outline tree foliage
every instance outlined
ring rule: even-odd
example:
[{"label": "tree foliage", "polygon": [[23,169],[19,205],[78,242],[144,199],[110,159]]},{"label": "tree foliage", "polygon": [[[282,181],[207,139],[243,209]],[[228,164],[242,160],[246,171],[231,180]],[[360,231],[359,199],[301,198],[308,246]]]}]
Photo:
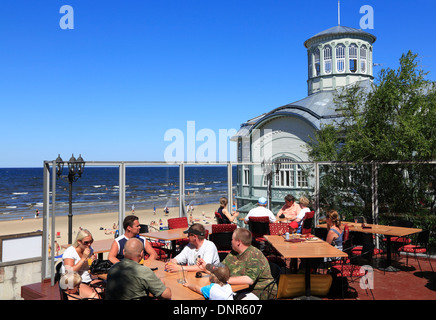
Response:
[{"label": "tree foliage", "polygon": [[[382,69],[369,90],[356,84],[336,92],[334,101],[340,117],[332,123],[322,126],[308,146],[309,158],[314,161],[345,161],[354,162],[353,166],[329,166],[325,168],[321,183],[322,200],[325,206],[345,209],[344,204],[352,197],[355,211],[358,202],[363,204],[357,209],[367,213],[371,211],[371,167],[361,163],[372,161],[413,161],[417,164],[380,165],[378,179],[378,195],[380,207],[389,212],[415,212],[423,209],[432,211],[435,205],[436,170],[434,165],[425,164],[426,160],[436,160],[436,87],[434,82],[426,79],[427,74],[419,67],[417,55],[409,51],[401,56],[398,69]],[[347,194],[348,198],[344,200],[343,194]]]}]

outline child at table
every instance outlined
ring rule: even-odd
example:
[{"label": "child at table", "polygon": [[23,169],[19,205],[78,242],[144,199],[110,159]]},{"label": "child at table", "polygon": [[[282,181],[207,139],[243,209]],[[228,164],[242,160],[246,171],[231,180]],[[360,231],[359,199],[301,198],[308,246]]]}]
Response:
[{"label": "child at table", "polygon": [[[203,295],[206,300],[233,300],[234,294],[231,287],[227,282],[230,276],[230,269],[225,265],[220,263],[215,265],[213,264],[206,264],[206,269],[210,275],[210,284],[206,286],[202,287],[196,285],[190,284],[186,282],[184,285],[193,291]],[[198,263],[204,263],[204,259],[203,261]]]},{"label": "child at table", "polygon": [[94,293],[85,297],[80,294],[79,288],[81,283],[82,283],[82,279],[80,275],[76,272],[67,272],[62,275],[59,281],[59,285],[62,290],[64,290],[67,296],[68,300],[72,300],[91,299],[98,299],[100,298],[97,292]]}]

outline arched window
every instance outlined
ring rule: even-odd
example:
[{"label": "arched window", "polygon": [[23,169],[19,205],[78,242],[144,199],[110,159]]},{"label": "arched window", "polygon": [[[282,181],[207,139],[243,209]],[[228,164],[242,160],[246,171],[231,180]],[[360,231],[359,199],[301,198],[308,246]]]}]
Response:
[{"label": "arched window", "polygon": [[332,50],[330,46],[328,45],[326,46],[325,46],[323,50],[324,58],[324,71],[326,74],[330,74],[332,71]]},{"label": "arched window", "polygon": [[349,48],[349,66],[350,72],[355,73],[357,72],[358,67],[357,63],[357,59],[358,49],[356,44],[351,44]]},{"label": "arched window", "polygon": [[340,45],[336,46],[336,64],[337,72],[342,73],[345,71],[345,46],[342,44],[338,44]]},{"label": "arched window", "polygon": [[367,61],[367,47],[364,45],[362,45],[360,49],[360,57],[361,73],[366,73]]},{"label": "arched window", "polygon": [[315,76],[319,76],[320,74],[320,51],[317,47],[317,49],[315,49],[314,54],[315,73]]}]

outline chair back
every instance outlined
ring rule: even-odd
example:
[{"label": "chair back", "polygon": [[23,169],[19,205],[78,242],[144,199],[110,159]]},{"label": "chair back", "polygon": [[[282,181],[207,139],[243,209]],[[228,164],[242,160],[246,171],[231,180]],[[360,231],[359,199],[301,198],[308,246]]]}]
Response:
[{"label": "chair back", "polygon": [[349,238],[349,228],[348,224],[345,224],[344,226],[344,230],[343,241],[347,241]]},{"label": "chair back", "polygon": [[425,247],[427,247],[427,245],[429,241],[429,237],[430,233],[429,230],[424,230],[419,233],[418,234],[416,240],[417,244],[421,245]]},{"label": "chair back", "polygon": [[318,227],[314,228],[314,235],[319,238],[323,240],[326,240],[327,234],[328,233],[327,228],[321,228]]},{"label": "chair back", "polygon": [[311,233],[312,229],[314,215],[315,211],[311,211],[306,213],[304,219],[303,217],[302,226],[301,234],[307,234]]},{"label": "chair back", "polygon": [[188,228],[189,226],[187,217],[180,217],[178,218],[171,218],[167,220],[168,226],[169,229],[184,228]]},{"label": "chair back", "polygon": [[219,224],[223,224],[224,222],[220,214],[216,211],[215,212],[215,217],[218,225]]},{"label": "chair back", "polygon": [[260,217],[249,217],[249,228],[252,233],[253,237],[254,238],[261,237],[264,235],[268,235],[269,233],[269,217],[267,216],[264,216]]},{"label": "chair back", "polygon": [[232,250],[232,246],[231,246],[233,231],[226,231],[222,232],[212,233],[209,236],[210,240],[214,243],[217,248],[218,251],[228,251]]},{"label": "chair back", "polygon": [[144,233],[148,233],[149,231],[148,225],[144,224],[140,224],[140,234]]},{"label": "chair back", "polygon": [[404,227],[411,228],[413,227],[413,222],[408,220],[393,220],[391,223],[392,226]]},{"label": "chair back", "polygon": [[235,224],[212,224],[211,229],[211,233],[228,232],[233,232],[237,227],[237,225]]},{"label": "chair back", "polygon": [[285,233],[290,231],[290,228],[289,223],[269,223],[269,233],[270,235],[274,235],[285,234]]}]

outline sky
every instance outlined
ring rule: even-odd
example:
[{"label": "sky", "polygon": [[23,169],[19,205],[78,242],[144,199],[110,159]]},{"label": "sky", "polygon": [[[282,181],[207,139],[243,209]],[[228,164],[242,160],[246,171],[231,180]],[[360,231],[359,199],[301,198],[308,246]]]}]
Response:
[{"label": "sky", "polygon": [[[338,24],[338,0],[287,1],[283,0],[103,0],[2,0],[0,6],[0,167],[41,167],[44,160],[55,160],[59,153],[64,160],[81,154],[85,161],[168,161],[168,150],[172,150],[187,159],[193,149],[198,155],[208,146],[220,143],[220,131],[229,134],[238,130],[245,121],[307,96],[307,53],[303,43],[312,36]],[[420,67],[429,72],[428,79],[436,80],[436,43],[434,39],[436,2],[432,0],[387,0],[381,1],[359,0],[341,0],[340,5],[340,25],[360,29],[362,17],[367,17],[368,12],[359,12],[362,6],[369,5],[373,10],[373,28],[364,30],[377,36],[373,52],[375,76],[383,68],[397,69],[400,56],[410,50],[420,55]],[[216,160],[235,146],[223,139],[224,148],[216,151]]]}]

